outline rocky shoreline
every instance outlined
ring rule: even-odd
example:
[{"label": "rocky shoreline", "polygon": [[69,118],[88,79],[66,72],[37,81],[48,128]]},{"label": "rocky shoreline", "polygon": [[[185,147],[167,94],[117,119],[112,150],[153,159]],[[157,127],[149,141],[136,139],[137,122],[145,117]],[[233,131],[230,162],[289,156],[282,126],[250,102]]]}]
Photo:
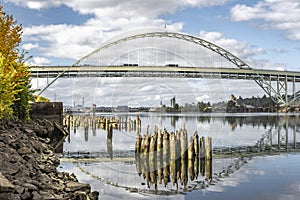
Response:
[{"label": "rocky shoreline", "polygon": [[10,199],[13,200],[38,199],[75,199],[82,200],[87,199],[94,200],[98,199],[99,194],[97,191],[91,192],[91,188],[89,184],[79,183],[75,175],[64,172],[58,172],[57,167],[61,164],[59,160],[53,152],[53,145],[49,145],[54,141],[49,138],[49,135],[59,132],[59,127],[54,124],[45,120],[30,121],[25,124],[19,121],[15,120],[14,121],[4,122],[0,123],[0,200]]}]

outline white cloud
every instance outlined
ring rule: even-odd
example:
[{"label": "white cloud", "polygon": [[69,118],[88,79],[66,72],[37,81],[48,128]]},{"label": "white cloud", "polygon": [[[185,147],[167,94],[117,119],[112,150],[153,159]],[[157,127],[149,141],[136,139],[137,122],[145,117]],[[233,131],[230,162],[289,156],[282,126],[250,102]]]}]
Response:
[{"label": "white cloud", "polygon": [[266,65],[268,63],[263,62],[260,60],[255,59],[255,56],[262,55],[266,53],[266,52],[263,48],[255,47],[249,47],[247,43],[245,42],[230,38],[225,38],[222,33],[218,32],[211,32],[201,31],[200,33],[200,37],[217,45],[232,53],[233,54],[244,61],[251,66],[254,66],[258,68],[263,67],[262,65]]},{"label": "white cloud", "polygon": [[27,7],[31,9],[39,10],[45,8],[55,7],[61,5],[62,3],[62,1],[56,0],[42,0],[44,1],[38,0],[5,0],[11,2],[12,2],[19,6]]},{"label": "white cloud", "polygon": [[179,0],[175,1],[163,0],[154,0],[150,1],[140,0],[129,0],[125,1],[121,0],[68,0],[42,0],[6,0],[16,4],[17,5],[39,10],[45,8],[56,7],[60,5],[65,5],[70,7],[82,13],[91,13],[105,16],[98,10],[106,11],[106,13],[110,11],[113,12],[117,9],[121,9],[121,13],[114,12],[115,15],[122,14],[133,15],[138,14],[135,12],[146,14],[152,13],[156,16],[168,12],[173,12],[180,7],[206,7],[220,5],[232,0]]},{"label": "white cloud", "polygon": [[280,48],[275,48],[273,51],[280,54],[283,54],[288,52],[288,50]]},{"label": "white cloud", "polygon": [[17,5],[38,10],[64,5],[69,7],[81,14],[91,14],[93,17],[88,20],[83,24],[79,25],[69,25],[65,24],[53,25],[42,25],[38,26],[24,27],[24,41],[32,43],[39,42],[42,56],[50,56],[60,58],[64,58],[79,59],[99,46],[101,42],[112,36],[128,30],[147,27],[163,28],[166,24],[168,30],[177,31],[181,31],[184,23],[168,21],[160,18],[161,14],[172,13],[181,8],[188,7],[197,7],[222,5],[230,0],[180,0],[176,1],[162,0],[145,1],[143,0],[130,0],[126,1],[120,0],[71,0],[67,1],[63,0],[46,0],[42,1],[36,0],[9,0]]},{"label": "white cloud", "polygon": [[[233,7],[230,12],[232,21],[242,21],[257,20],[261,27],[275,29],[285,31],[286,37],[292,40],[300,40],[300,2],[296,0],[262,0],[252,6],[243,5],[239,4]],[[262,20],[263,22],[258,21]]]},{"label": "white cloud", "polygon": [[22,45],[22,48],[27,51],[30,50],[34,49],[39,48],[39,44],[37,43],[26,43]]},{"label": "white cloud", "polygon": [[50,60],[46,58],[42,57],[34,57],[32,62],[30,62],[30,65],[33,66],[42,66],[50,64]]}]

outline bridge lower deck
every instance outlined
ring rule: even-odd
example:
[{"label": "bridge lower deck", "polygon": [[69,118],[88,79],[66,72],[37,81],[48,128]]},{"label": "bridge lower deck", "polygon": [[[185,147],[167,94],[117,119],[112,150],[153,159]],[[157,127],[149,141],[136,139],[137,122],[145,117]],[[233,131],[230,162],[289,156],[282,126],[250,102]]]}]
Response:
[{"label": "bridge lower deck", "polygon": [[173,77],[178,78],[182,77],[187,78],[211,78],[234,79],[248,79],[250,80],[263,78],[264,80],[277,81],[282,81],[286,80],[290,82],[300,82],[300,72],[268,70],[246,69],[224,68],[183,67],[159,66],[76,66],[72,67],[68,66],[50,66],[44,67],[35,67],[31,68],[31,74],[33,78],[54,78],[58,76],[69,78],[67,77]]}]

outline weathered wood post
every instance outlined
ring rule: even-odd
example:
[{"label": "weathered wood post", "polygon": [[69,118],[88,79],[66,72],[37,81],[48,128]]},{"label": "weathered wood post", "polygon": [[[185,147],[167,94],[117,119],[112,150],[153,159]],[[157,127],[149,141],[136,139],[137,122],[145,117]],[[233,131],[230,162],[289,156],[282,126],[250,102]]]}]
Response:
[{"label": "weathered wood post", "polygon": [[[150,177],[150,183],[153,184],[157,185],[157,176],[156,169],[157,163],[156,156],[157,140],[157,135],[155,134],[151,136],[150,144],[149,155],[149,161]],[[157,190],[157,187],[156,188]]]},{"label": "weathered wood post", "polygon": [[194,147],[194,139],[191,135],[190,140],[188,148],[188,170],[190,177],[191,180],[194,180],[195,175],[194,172],[194,159],[195,155],[194,150],[195,152]]},{"label": "weathered wood post", "polygon": [[194,144],[194,148],[195,156],[199,156],[199,138],[198,133],[199,132],[195,131],[193,136]]},{"label": "weathered wood post", "polygon": [[206,178],[210,180],[212,179],[212,141],[211,137],[207,137],[206,142]]},{"label": "weathered wood post", "polygon": [[185,127],[184,129],[181,133],[180,143],[181,153],[181,175],[180,173],[181,184],[184,185],[184,191],[186,191],[186,188],[188,180],[188,162],[187,164],[188,156],[187,154],[188,150],[187,133]]},{"label": "weathered wood post", "polygon": [[212,159],[212,141],[211,137],[207,137],[206,142],[206,159]]},{"label": "weathered wood post", "polygon": [[158,131],[157,140],[157,175],[158,183],[161,184],[162,184],[163,174],[163,136],[160,130]]},{"label": "weathered wood post", "polygon": [[190,140],[188,148],[188,158],[189,160],[193,160],[195,155],[194,150],[194,138],[192,137],[190,137]]},{"label": "weathered wood post", "polygon": [[140,154],[141,152],[141,145],[142,139],[140,134],[137,134],[136,140],[135,151],[136,154]]},{"label": "weathered wood post", "polygon": [[195,154],[194,161],[194,172],[196,180],[198,178],[199,170],[199,155],[200,157],[199,153],[200,155],[199,144],[199,138],[198,133],[199,132],[195,131],[193,136],[194,142],[194,150]]},{"label": "weathered wood post", "polygon": [[141,121],[139,116],[136,116],[136,124],[137,128],[141,128]]},{"label": "weathered wood post", "polygon": [[129,118],[129,131],[130,133],[133,129],[133,124],[131,118]]},{"label": "weathered wood post", "polygon": [[109,128],[109,119],[107,118],[105,118],[105,129],[108,130]]},{"label": "weathered wood post", "polygon": [[157,147],[157,135],[155,134],[153,135],[152,135],[150,140],[149,155],[149,161],[153,163],[156,162],[156,157],[157,151],[156,153]]},{"label": "weathered wood post", "polygon": [[204,176],[205,176],[205,139],[206,138],[202,137],[200,139],[200,167],[201,175]]},{"label": "weathered wood post", "polygon": [[181,154],[180,152],[181,157],[186,157],[188,147],[187,144],[187,132],[183,130],[180,135],[181,136],[180,139],[180,146]]},{"label": "weathered wood post", "polygon": [[113,128],[111,124],[110,124],[107,130],[107,140],[111,140],[112,142],[113,132]]},{"label": "weathered wood post", "polygon": [[170,167],[169,152],[170,148],[169,133],[168,133],[165,128],[163,136],[163,166],[164,166],[163,170],[164,182],[165,188],[170,180]]},{"label": "weathered wood post", "polygon": [[176,161],[177,155],[176,150],[177,152],[176,147],[177,145],[176,136],[174,132],[171,132],[170,137],[170,171],[172,182],[173,185],[177,184],[177,178]]},{"label": "weathered wood post", "polygon": [[141,153],[146,154],[147,154],[148,158],[149,157],[148,153],[149,154],[150,138],[149,135],[145,135],[142,137],[141,146]]},{"label": "weathered wood post", "polygon": [[181,142],[180,137],[181,139],[181,132],[183,131],[176,131],[176,156],[177,154],[176,161],[176,168],[177,178],[179,181],[181,174]]},{"label": "weathered wood post", "polygon": [[176,137],[174,132],[171,132],[170,135],[170,158],[171,160],[175,160],[176,158]]}]

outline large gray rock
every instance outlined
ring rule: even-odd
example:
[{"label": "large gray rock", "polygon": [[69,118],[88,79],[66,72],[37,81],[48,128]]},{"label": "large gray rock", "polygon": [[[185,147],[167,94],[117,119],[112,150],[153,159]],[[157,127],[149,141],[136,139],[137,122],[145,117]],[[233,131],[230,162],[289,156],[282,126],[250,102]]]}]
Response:
[{"label": "large gray rock", "polygon": [[14,186],[5,176],[4,177],[0,171],[0,193],[9,192],[15,191],[14,190]]},{"label": "large gray rock", "polygon": [[90,189],[91,189],[90,185],[82,183],[71,181],[66,183],[66,189],[64,189],[68,192],[83,191],[87,193],[90,193]]}]

